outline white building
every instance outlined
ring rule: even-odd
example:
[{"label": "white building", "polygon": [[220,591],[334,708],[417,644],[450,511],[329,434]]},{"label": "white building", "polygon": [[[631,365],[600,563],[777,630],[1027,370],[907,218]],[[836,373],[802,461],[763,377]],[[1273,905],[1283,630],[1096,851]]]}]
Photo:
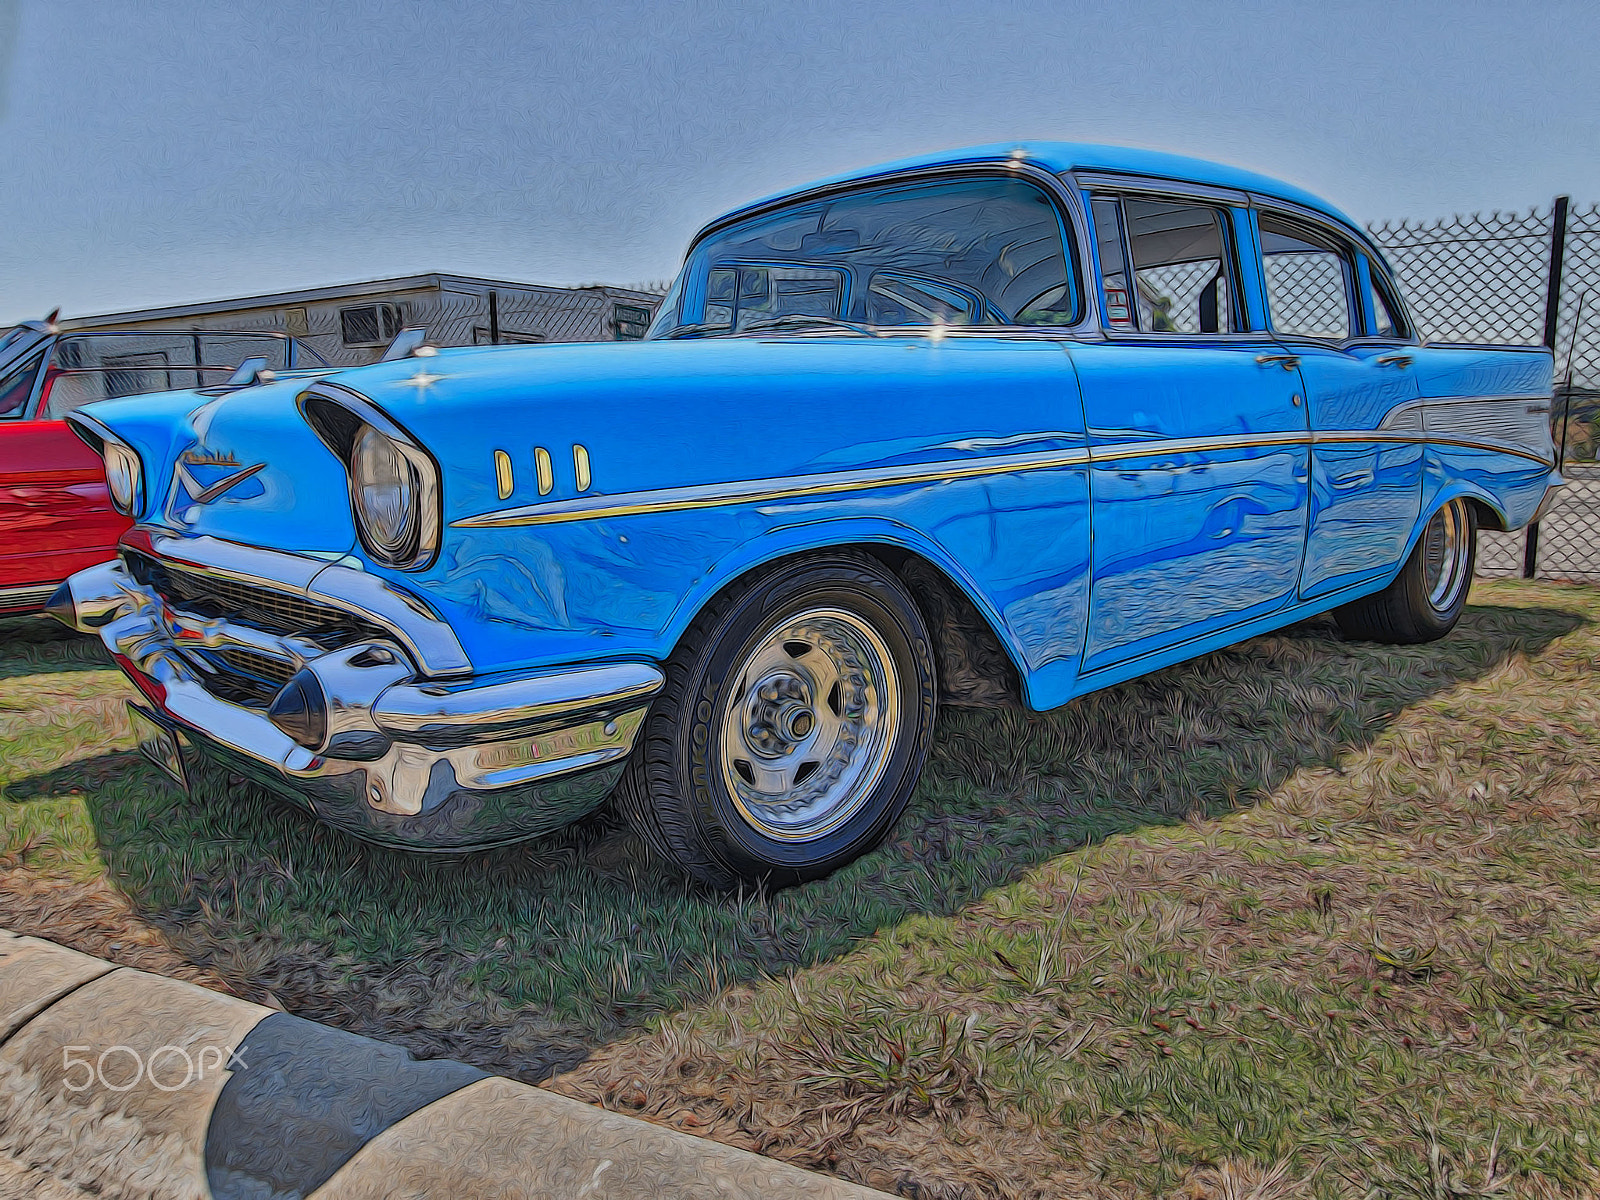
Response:
[{"label": "white building", "polygon": [[394,334],[404,327],[425,326],[429,343],[440,346],[509,343],[627,340],[641,338],[661,299],[660,293],[605,286],[561,288],[435,273],[273,294],[60,320],[62,330],[126,329],[170,333],[199,329],[291,333],[333,365],[357,365],[375,361]]}]

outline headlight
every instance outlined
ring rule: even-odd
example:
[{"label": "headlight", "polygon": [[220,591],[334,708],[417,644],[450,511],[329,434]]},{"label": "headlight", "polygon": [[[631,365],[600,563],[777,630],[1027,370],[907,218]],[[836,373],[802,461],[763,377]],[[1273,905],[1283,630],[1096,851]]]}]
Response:
[{"label": "headlight", "polygon": [[297,403],[311,428],[335,456],[346,463],[353,516],[361,543],[373,560],[404,570],[422,570],[432,562],[439,549],[443,512],[440,471],[434,459],[409,432],[362,395],[342,386],[318,382],[297,396]]},{"label": "headlight", "polygon": [[105,471],[110,499],[115,509],[124,515],[137,516],[142,508],[142,468],[138,455],[126,445],[106,439],[103,448]]},{"label": "headlight", "polygon": [[359,430],[352,445],[350,459],[350,479],[355,512],[370,545],[384,560],[394,563],[407,561],[416,554],[418,517],[418,483],[411,465],[393,440],[369,425]]}]

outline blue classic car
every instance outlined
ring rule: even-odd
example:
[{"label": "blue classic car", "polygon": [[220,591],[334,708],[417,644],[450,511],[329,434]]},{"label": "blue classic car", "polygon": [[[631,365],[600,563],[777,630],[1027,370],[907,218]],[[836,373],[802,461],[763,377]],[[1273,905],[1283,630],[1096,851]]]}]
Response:
[{"label": "blue classic car", "polygon": [[757,202],[712,222],[695,239],[645,343],[421,351],[377,365],[208,396],[189,392],[93,405],[71,419],[107,461],[118,506],[135,520],[115,561],[77,574],[51,602],[52,612],[100,635],[140,690],[146,740],[175,772],[209,762],[262,781],[357,835],[422,848],[480,847],[553,829],[614,798],[654,846],[711,885],[812,879],[862,854],[886,835],[912,794],[941,703],[1054,707],[1081,694],[1330,609],[1349,636],[1406,643],[1441,637],[1459,619],[1473,572],[1475,530],[1525,525],[1559,486],[1549,434],[1552,358],[1541,348],[1420,345],[1390,268],[1356,224],[1301,190],[1229,167],[1141,151],[1042,143],[960,151],[874,169]]}]

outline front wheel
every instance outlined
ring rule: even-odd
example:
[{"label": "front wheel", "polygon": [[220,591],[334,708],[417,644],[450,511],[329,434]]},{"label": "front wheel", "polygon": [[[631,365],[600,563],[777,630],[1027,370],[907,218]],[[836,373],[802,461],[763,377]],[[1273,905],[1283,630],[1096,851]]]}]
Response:
[{"label": "front wheel", "polygon": [[1402,644],[1426,642],[1442,637],[1454,627],[1464,609],[1474,570],[1477,526],[1475,511],[1466,500],[1458,498],[1448,502],[1433,514],[1398,576],[1384,590],[1336,609],[1334,615],[1344,634],[1350,638]]},{"label": "front wheel", "polygon": [[842,553],[792,562],[714,601],[684,636],[668,665],[668,681],[652,709],[617,795],[619,806],[652,845],[701,881],[722,889],[744,883],[781,886],[823,876],[871,849],[887,834],[908,801],[927,754],[935,717],[936,683],[931,643],[922,615],[902,584],[873,557]]}]

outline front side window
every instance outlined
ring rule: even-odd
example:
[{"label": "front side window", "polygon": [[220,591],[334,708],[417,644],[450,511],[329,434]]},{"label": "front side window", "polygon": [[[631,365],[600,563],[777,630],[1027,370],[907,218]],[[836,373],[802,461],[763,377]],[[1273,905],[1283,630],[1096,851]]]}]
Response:
[{"label": "front side window", "polygon": [[1341,341],[1351,337],[1352,262],[1349,253],[1330,236],[1264,212],[1260,218],[1263,267],[1272,329],[1278,334]]},{"label": "front side window", "polygon": [[1114,198],[1095,197],[1091,204],[1102,282],[1106,321],[1111,328],[1136,330],[1138,326],[1133,299],[1133,288],[1128,267],[1120,201]]},{"label": "front side window", "polygon": [[1148,332],[1190,334],[1231,332],[1234,327],[1222,211],[1212,206],[1183,201],[1126,197],[1121,202],[1133,272],[1133,298],[1139,329]]},{"label": "front side window", "polygon": [[36,376],[43,357],[41,353],[30,356],[20,363],[0,372],[0,420],[21,418],[26,408],[33,389]]},{"label": "front side window", "polygon": [[695,245],[652,330],[651,337],[728,334],[765,328],[841,322],[879,326],[1060,326],[1078,320],[1078,290],[1070,274],[1062,222],[1050,197],[1032,182],[1011,178],[972,179],[880,186],[786,208],[716,232]]}]

